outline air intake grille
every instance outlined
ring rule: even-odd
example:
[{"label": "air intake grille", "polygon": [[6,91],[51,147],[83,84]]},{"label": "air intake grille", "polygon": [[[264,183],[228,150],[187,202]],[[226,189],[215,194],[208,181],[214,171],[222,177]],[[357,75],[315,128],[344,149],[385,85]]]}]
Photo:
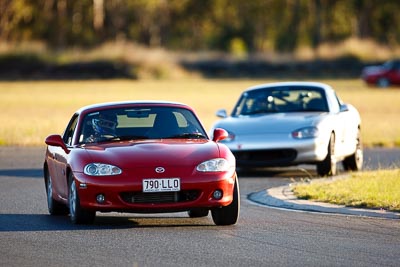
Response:
[{"label": "air intake grille", "polygon": [[195,190],[189,190],[191,191],[169,192],[154,193],[132,192],[127,192],[121,193],[121,197],[125,202],[130,203],[147,203],[151,204],[164,203],[172,203],[189,201],[193,201],[199,197],[199,192]]},{"label": "air intake grille", "polygon": [[287,163],[291,162],[296,159],[297,154],[296,150],[292,149],[277,149],[275,150],[265,150],[243,151],[235,151],[234,154],[236,158],[237,161],[254,161],[268,163]]}]

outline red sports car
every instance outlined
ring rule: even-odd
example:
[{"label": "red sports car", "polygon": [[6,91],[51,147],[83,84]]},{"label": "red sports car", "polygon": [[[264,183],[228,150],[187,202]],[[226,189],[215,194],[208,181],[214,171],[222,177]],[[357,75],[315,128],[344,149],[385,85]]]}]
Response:
[{"label": "red sports car", "polygon": [[379,87],[383,88],[387,87],[391,85],[400,85],[400,60],[392,60],[386,62],[382,65],[376,66],[371,66],[365,67],[362,71],[361,77],[367,84],[372,85],[376,85]]},{"label": "red sports car", "polygon": [[44,178],[47,194],[48,210],[51,215],[69,214],[72,222],[78,224],[94,223],[96,212],[113,212],[158,213],[187,211],[190,217],[206,217],[211,209],[213,222],[217,225],[231,225],[237,223],[240,207],[239,187],[234,156],[226,146],[217,142],[227,137],[227,132],[222,129],[214,129],[212,141],[209,138],[193,109],[184,104],[169,102],[119,102],[93,105],[79,109],[71,118],[63,135],[50,135],[46,140],[47,147],[44,165]]}]

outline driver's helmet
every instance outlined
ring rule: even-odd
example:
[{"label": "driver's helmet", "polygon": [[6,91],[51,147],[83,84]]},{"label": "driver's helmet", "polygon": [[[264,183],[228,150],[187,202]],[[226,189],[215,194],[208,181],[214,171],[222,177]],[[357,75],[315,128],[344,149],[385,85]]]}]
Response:
[{"label": "driver's helmet", "polygon": [[118,124],[117,122],[117,118],[115,114],[105,113],[100,113],[98,117],[99,118],[96,118],[92,119],[92,125],[94,130],[97,135],[115,135],[115,130]]},{"label": "driver's helmet", "polygon": [[266,111],[268,107],[268,103],[265,97],[261,97],[259,96],[253,100],[252,111],[255,112]]}]

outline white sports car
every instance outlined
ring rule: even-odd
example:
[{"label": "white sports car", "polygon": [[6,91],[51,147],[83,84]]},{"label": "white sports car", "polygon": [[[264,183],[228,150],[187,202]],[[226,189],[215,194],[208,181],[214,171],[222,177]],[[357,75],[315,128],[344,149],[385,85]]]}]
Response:
[{"label": "white sports car", "polygon": [[235,155],[238,167],[246,168],[257,167],[288,166],[303,164],[316,164],[317,172],[320,176],[328,176],[335,175],[337,162],[342,161],[345,170],[357,171],[362,168],[363,160],[363,154],[361,140],[361,121],[359,113],[352,105],[343,103],[337,96],[334,90],[327,84],[312,82],[281,82],[277,83],[263,84],[249,88],[242,93],[230,116],[228,116],[226,110],[219,110],[216,116],[224,118],[214,124],[213,129],[222,128],[228,131],[229,137],[223,141]]}]

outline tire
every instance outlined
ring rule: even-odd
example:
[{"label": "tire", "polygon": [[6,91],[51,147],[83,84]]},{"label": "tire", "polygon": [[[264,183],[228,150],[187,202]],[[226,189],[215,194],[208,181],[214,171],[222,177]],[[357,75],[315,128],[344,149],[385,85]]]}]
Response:
[{"label": "tire", "polygon": [[232,225],[236,224],[239,217],[240,207],[240,200],[239,187],[237,178],[236,177],[235,182],[233,194],[233,198],[232,202],[228,206],[217,208],[215,208],[211,210],[212,218],[215,224],[219,226],[228,225]]},{"label": "tire", "polygon": [[208,209],[204,209],[200,208],[201,209],[193,209],[188,211],[188,214],[190,218],[197,218],[204,217],[208,216],[209,211]]},{"label": "tire", "polygon": [[76,186],[75,180],[72,175],[73,174],[70,174],[69,179],[69,191],[68,198],[70,217],[72,223],[77,224],[91,224],[94,222],[95,216],[95,211],[91,211],[83,209],[80,205],[80,201],[78,193]]},{"label": "tire", "polygon": [[363,154],[361,138],[361,132],[359,128],[358,130],[356,140],[356,147],[355,152],[351,155],[345,158],[342,163],[345,170],[348,171],[359,171],[362,169],[363,161]]},{"label": "tire", "polygon": [[50,174],[47,168],[45,170],[45,182],[46,188],[47,202],[49,214],[54,216],[61,215],[66,215],[68,214],[68,210],[66,206],[66,205],[63,204],[55,200],[54,201],[53,194],[52,179]]},{"label": "tire", "polygon": [[377,81],[377,86],[381,88],[386,88],[390,86],[390,81],[386,78],[379,78]]},{"label": "tire", "polygon": [[326,158],[322,161],[318,163],[317,164],[317,172],[319,176],[332,176],[336,175],[337,170],[335,154],[335,137],[333,133],[332,133],[330,137],[330,140],[328,145]]}]

